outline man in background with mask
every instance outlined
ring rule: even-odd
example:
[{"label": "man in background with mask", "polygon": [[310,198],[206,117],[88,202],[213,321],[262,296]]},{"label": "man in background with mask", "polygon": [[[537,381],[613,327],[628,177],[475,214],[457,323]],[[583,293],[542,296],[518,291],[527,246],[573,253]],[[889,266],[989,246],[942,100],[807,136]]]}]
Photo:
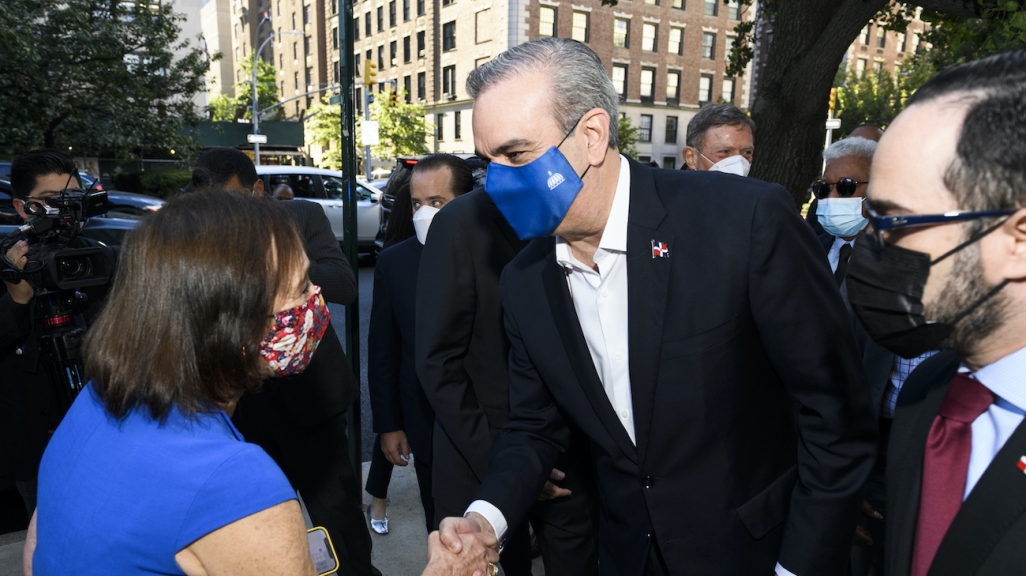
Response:
[{"label": "man in background with mask", "polygon": [[[504,326],[498,282],[503,269],[525,245],[484,190],[478,189],[453,200],[434,216],[421,259],[416,292],[416,371],[435,415],[432,461],[432,491],[435,503],[435,528],[442,518],[464,513],[489,470],[493,446],[510,414],[508,382],[509,342]],[[590,454],[586,440],[580,435],[569,451],[547,471],[554,478],[543,493],[540,485],[533,491],[530,521],[538,537],[547,574],[580,576],[595,575],[597,558],[593,532],[597,503],[590,499],[593,493]],[[502,556],[502,566],[506,576],[523,576],[531,573],[532,552],[527,522],[518,522],[511,527]]]},{"label": "man in background with mask", "polygon": [[[878,421],[880,435],[876,463],[867,484],[865,499],[852,550],[852,576],[864,576],[874,569],[878,575],[883,573],[884,512],[886,499],[885,484],[885,468],[887,449],[895,403],[904,381],[920,362],[934,354],[932,350],[911,359],[899,357],[873,341],[848,306],[868,380],[867,384]],[[870,170],[877,145],[876,141],[854,136],[833,143],[824,152],[825,168],[823,179],[812,184],[818,200],[817,217],[825,232],[819,236],[843,299],[847,302],[847,269],[857,234],[866,227],[868,221],[864,214],[864,201],[870,178]]]},{"label": "man in background with mask", "polygon": [[710,104],[703,106],[700,110],[688,123],[686,141],[683,156],[686,168],[692,170],[706,170],[719,171],[744,176],[749,174],[754,151],[754,139],[755,123],[751,118],[736,107],[729,104]]},{"label": "man in background with mask", "polygon": [[428,531],[434,526],[434,505],[431,486],[432,438],[434,414],[415,371],[414,361],[416,284],[422,251],[433,216],[450,201],[472,189],[474,185],[473,176],[465,161],[450,154],[434,154],[421,159],[414,167],[410,183],[415,235],[382,251],[376,262],[368,341],[368,386],[373,419],[373,429],[379,436],[380,448],[387,462],[384,466],[372,462],[365,487],[373,498],[370,510],[371,526],[378,533],[386,533],[390,530],[384,505],[393,465],[407,466],[412,452]]},{"label": "man in background with mask", "polygon": [[949,350],[924,362],[905,382],[897,403],[887,465],[886,565],[888,574],[987,575],[1019,573],[1026,562],[1026,474],[1026,426],[1022,425],[1026,404],[1026,50],[1020,49],[943,70],[919,89],[882,137],[872,169],[868,204],[872,218],[866,234],[858,239],[848,272],[850,302],[870,335],[899,355],[910,357],[935,348]]},{"label": "man in background with mask", "polygon": [[467,91],[475,98],[474,135],[478,153],[491,160],[485,189],[521,238],[535,238],[503,271],[502,293],[510,351],[510,418],[495,448],[487,477],[464,518],[446,518],[440,538],[458,552],[457,533],[481,530],[505,538],[505,526],[519,524],[560,453],[568,450],[571,421],[587,433],[600,490],[599,567],[602,575],[767,574],[842,574],[875,447],[875,426],[849,318],[820,249],[784,189],[761,181],[707,172],[654,170],[620,156],[616,126],[618,95],[600,58],[583,44],[565,38],[546,38],[514,47],[470,73]]}]

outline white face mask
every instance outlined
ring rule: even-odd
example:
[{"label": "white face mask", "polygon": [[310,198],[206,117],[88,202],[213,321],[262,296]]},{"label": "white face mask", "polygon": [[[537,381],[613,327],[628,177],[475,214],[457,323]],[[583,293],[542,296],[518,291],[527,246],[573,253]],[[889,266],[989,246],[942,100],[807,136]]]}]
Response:
[{"label": "white face mask", "polygon": [[[738,176],[747,177],[750,171],[751,164],[747,159],[740,155],[735,155],[723,159],[713,164],[708,171],[718,171],[738,175]],[[712,161],[699,152],[701,156],[711,163]]]},{"label": "white face mask", "polygon": [[426,242],[429,228],[434,217],[440,210],[437,208],[429,206],[423,206],[415,211],[413,218],[413,222],[418,240],[423,246]]}]

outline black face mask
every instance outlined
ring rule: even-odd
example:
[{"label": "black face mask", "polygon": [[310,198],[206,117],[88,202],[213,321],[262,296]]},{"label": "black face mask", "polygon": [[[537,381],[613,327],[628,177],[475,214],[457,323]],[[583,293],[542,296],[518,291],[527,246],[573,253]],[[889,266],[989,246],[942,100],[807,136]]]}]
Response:
[{"label": "black face mask", "polygon": [[932,266],[977,241],[1001,225],[999,224],[979,233],[932,262],[928,254],[907,249],[891,244],[880,245],[875,236],[862,232],[855,243],[847,272],[847,284],[849,300],[855,312],[873,340],[899,356],[913,358],[926,352],[939,349],[941,345],[952,333],[956,324],[1003,288],[1008,281],[1002,282],[947,323],[926,321],[922,296]]}]

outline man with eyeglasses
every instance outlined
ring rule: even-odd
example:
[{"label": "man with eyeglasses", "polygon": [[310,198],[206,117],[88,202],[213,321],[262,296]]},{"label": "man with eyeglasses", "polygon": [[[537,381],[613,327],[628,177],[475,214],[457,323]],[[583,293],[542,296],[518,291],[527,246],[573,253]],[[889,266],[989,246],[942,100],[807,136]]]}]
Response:
[{"label": "man with eyeglasses", "polygon": [[[884,557],[883,553],[885,494],[885,466],[889,435],[897,396],[906,378],[917,365],[935,352],[930,351],[911,359],[901,358],[873,341],[855,317],[849,303],[853,326],[867,376],[867,383],[880,432],[877,460],[872,474],[867,483],[865,499],[851,552],[851,576],[864,576],[874,569],[877,574],[882,574]],[[849,261],[858,233],[866,227],[868,220],[864,213],[864,204],[877,142],[860,137],[850,137],[834,143],[824,151],[825,167],[823,179],[814,183],[813,188],[818,199],[817,218],[825,232],[819,236],[843,299],[848,303],[846,278]]]},{"label": "man with eyeglasses", "polygon": [[857,240],[848,272],[848,298],[870,336],[900,356],[912,357],[935,348],[947,350],[924,362],[905,382],[897,401],[887,466],[886,572],[890,574],[935,575],[1020,573],[1026,561],[1026,426],[1022,425],[1026,409],[1026,52],[1021,49],[943,70],[916,92],[882,138],[871,174],[868,208],[871,229]]}]

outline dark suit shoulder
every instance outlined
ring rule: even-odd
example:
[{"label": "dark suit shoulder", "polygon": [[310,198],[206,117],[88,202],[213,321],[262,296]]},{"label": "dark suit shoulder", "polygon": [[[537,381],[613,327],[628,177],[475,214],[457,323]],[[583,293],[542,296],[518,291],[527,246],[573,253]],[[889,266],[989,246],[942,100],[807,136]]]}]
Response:
[{"label": "dark suit shoulder", "polygon": [[819,234],[818,238],[824,249],[828,254],[831,249],[836,239],[836,237],[828,233]]},{"label": "dark suit shoulder", "polygon": [[423,248],[416,236],[413,236],[403,241],[393,245],[380,252],[377,257],[376,267],[383,267],[390,268],[394,266],[401,266],[406,265],[412,260],[418,260]]},{"label": "dark suit shoulder", "polygon": [[953,352],[942,352],[924,361],[911,373],[902,386],[897,401],[897,408],[921,402],[931,390],[949,384],[960,364],[960,358]]},{"label": "dark suit shoulder", "polygon": [[694,202],[699,202],[730,206],[757,204],[766,194],[786,193],[783,188],[778,185],[753,178],[708,171],[681,171],[654,169],[632,163],[632,185],[636,185],[638,181],[633,175],[633,171],[641,171],[640,175],[649,174],[661,201],[669,207],[679,203],[685,205]]},{"label": "dark suit shoulder", "polygon": [[439,214],[446,214],[446,219],[455,219],[465,226],[469,226],[487,224],[496,216],[501,214],[482,187],[461,195],[446,204]]}]

